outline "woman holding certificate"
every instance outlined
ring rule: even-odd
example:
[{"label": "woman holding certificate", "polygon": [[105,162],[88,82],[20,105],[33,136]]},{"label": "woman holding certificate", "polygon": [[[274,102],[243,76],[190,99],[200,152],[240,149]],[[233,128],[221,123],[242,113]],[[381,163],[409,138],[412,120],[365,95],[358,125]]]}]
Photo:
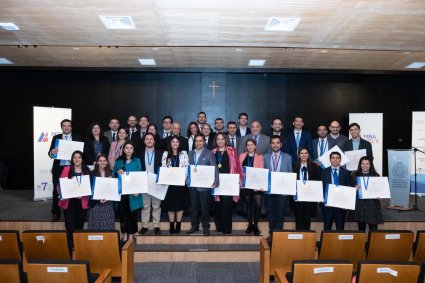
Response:
[{"label": "woman holding certificate", "polygon": [[[137,210],[143,207],[143,199],[141,194],[136,194],[134,195],[122,195],[120,203],[120,217],[121,231],[123,235],[123,241],[134,238],[134,234],[138,231],[137,222]],[[118,174],[127,174],[133,171],[142,171],[140,159],[135,156],[135,149],[134,145],[132,141],[127,141],[123,147],[123,153],[116,162],[113,171],[113,176],[118,178]]]},{"label": "woman holding certificate", "polygon": [[[114,230],[115,228],[114,202],[105,200],[95,200],[91,199],[90,202],[88,214],[88,230]],[[96,177],[112,177],[112,172],[109,165],[107,157],[105,154],[102,154],[97,157],[95,166],[94,170],[90,172],[91,179],[93,185]]]},{"label": "woman holding certificate", "polygon": [[[308,148],[300,147],[298,154],[298,163],[293,167],[294,173],[297,173],[297,180],[303,181],[305,185],[305,183],[310,180],[320,181],[319,169],[315,164],[311,162],[310,155]],[[317,207],[317,203],[313,202],[306,202],[294,201],[294,208],[296,223],[296,230],[310,230],[311,222],[311,218],[316,215]]]},{"label": "woman holding certificate", "polygon": [[[258,190],[244,189],[241,192],[246,205],[246,210],[248,225],[246,232],[248,234],[254,233],[256,235],[260,235],[261,231],[258,229],[258,225],[263,198],[263,192]],[[254,138],[250,138],[246,140],[246,147],[247,151],[241,154],[239,158],[242,169],[245,165],[247,167],[264,168],[264,157],[256,152],[256,142]]]},{"label": "woman holding certificate", "polygon": [[[60,199],[59,204],[63,211],[65,219],[65,225],[71,249],[73,245],[73,232],[76,230],[81,230],[83,229],[86,213],[88,206],[89,198],[87,195],[82,197],[78,197],[66,199]],[[83,153],[80,151],[74,151],[71,157],[71,162],[70,166],[66,166],[62,171],[60,178],[76,179],[78,186],[74,188],[77,190],[81,189],[82,177],[84,175],[89,175],[89,170],[83,160]],[[60,192],[60,184],[57,188],[59,195],[63,195]]]},{"label": "woman holding certificate", "polygon": [[[215,156],[218,169],[220,174],[240,174],[240,184],[242,179],[242,171],[238,156],[236,151],[230,144],[222,132],[215,134],[214,143],[216,146],[212,151]],[[217,232],[223,232],[223,234],[231,234],[232,230],[232,223],[233,201],[237,202],[239,198],[239,195],[235,196],[227,196],[221,195],[214,197],[215,203],[214,219]]]},{"label": "woman holding certificate", "polygon": [[[359,199],[357,194],[355,209],[353,213],[353,220],[358,222],[358,228],[361,232],[366,230],[366,224],[368,224],[370,231],[376,231],[378,224],[384,223],[379,199]],[[356,185],[357,190],[361,189],[358,183],[357,185],[357,180],[359,178],[367,190],[369,177],[378,177],[379,175],[376,171],[373,164],[372,157],[364,156],[359,160],[358,169],[352,175],[353,181]]]},{"label": "woman holding certificate", "polygon": [[[187,186],[178,186],[170,185],[169,187],[163,203],[163,208],[168,211],[168,214],[170,225],[169,231],[171,235],[175,233],[177,234],[181,232],[181,223],[184,209],[186,204],[187,194]],[[189,164],[187,151],[182,150],[179,138],[177,136],[173,136],[171,139],[168,150],[163,153],[162,157],[161,166],[164,167],[183,167],[187,169],[188,164]]]},{"label": "woman holding certificate", "polygon": [[109,154],[110,146],[108,138],[104,136],[99,123],[95,122],[89,126],[88,138],[85,140],[84,147],[84,154],[85,162],[89,165],[94,165],[97,157],[101,154]]},{"label": "woman holding certificate", "polygon": [[122,154],[122,151],[124,144],[127,140],[128,135],[128,131],[124,128],[120,127],[117,132],[118,132],[118,136],[117,140],[112,142],[110,146],[110,149],[108,157],[109,164],[111,169],[113,169],[116,161]]}]

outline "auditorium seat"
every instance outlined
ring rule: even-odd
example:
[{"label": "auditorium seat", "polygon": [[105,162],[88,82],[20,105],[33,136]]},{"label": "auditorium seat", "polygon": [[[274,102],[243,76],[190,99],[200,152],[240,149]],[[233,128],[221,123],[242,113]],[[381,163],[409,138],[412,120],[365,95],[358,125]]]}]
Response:
[{"label": "auditorium seat", "polygon": [[416,240],[414,244],[413,255],[413,261],[417,263],[421,264],[425,262],[425,230],[419,230],[417,231]]},{"label": "auditorium seat", "polygon": [[356,278],[356,283],[417,283],[420,271],[420,267],[418,264],[411,262],[382,261],[381,261],[360,261],[358,267]]},{"label": "auditorium seat", "polygon": [[25,276],[23,272],[22,264],[20,260],[0,260],[0,282],[15,283],[23,283],[27,280],[25,280]]},{"label": "auditorium seat", "polygon": [[303,283],[327,283],[331,282],[346,283],[351,283],[353,271],[353,265],[350,261],[340,260],[309,260],[305,261],[294,261],[292,265],[292,272],[284,273],[283,270],[277,269],[275,279],[276,282]]},{"label": "auditorium seat", "polygon": [[366,259],[369,260],[402,261],[409,261],[411,256],[412,251],[414,234],[412,231],[404,230],[383,230],[379,231],[373,231],[369,232],[369,239],[367,244]]},{"label": "auditorium seat", "polygon": [[27,275],[28,283],[46,283],[50,282],[67,283],[111,283],[111,270],[103,270],[100,274],[90,273],[90,267],[88,261],[57,260],[34,260],[32,261],[28,261],[27,268]]},{"label": "auditorium seat", "polygon": [[266,239],[260,239],[260,282],[269,282],[270,275],[275,276],[275,269],[280,269],[284,272],[290,272],[293,260],[310,260],[315,259],[316,241],[316,231],[294,231],[284,230],[280,232],[274,232],[272,238],[272,245],[271,249]]},{"label": "auditorium seat", "polygon": [[74,259],[79,260],[86,260],[90,262],[90,267],[93,272],[100,272],[105,269],[111,269],[112,273],[112,277],[121,277],[121,283],[133,283],[134,271],[134,239],[128,240],[122,248],[120,254],[119,237],[119,231],[78,231],[73,234],[74,242]]},{"label": "auditorium seat", "polygon": [[319,260],[349,260],[353,265],[354,272],[357,270],[357,265],[358,261],[363,260],[365,255],[366,233],[359,231],[322,231],[320,244],[319,251]]},{"label": "auditorium seat", "polygon": [[14,230],[1,230],[0,233],[0,260],[20,260],[22,259],[21,254],[21,244],[19,238],[19,232]]},{"label": "auditorium seat", "polygon": [[68,246],[67,236],[65,231],[45,230],[29,230],[23,232],[22,235],[24,254],[27,261],[32,260],[38,259],[61,260],[71,260],[70,252]]}]

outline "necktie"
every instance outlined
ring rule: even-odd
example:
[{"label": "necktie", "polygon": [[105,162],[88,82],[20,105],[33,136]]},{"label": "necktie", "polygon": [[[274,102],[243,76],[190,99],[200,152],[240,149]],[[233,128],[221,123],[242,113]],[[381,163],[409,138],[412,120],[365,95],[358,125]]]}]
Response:
[{"label": "necktie", "polygon": [[231,138],[231,141],[232,147],[236,148],[235,147],[234,138]]},{"label": "necktie", "polygon": [[337,169],[332,169],[334,170],[333,175],[333,179],[334,185],[338,186],[339,185],[338,178]]},{"label": "necktie", "polygon": [[298,150],[300,143],[300,133],[298,132],[296,132],[296,140],[297,150]]},{"label": "necktie", "polygon": [[258,147],[258,135],[254,135],[254,138],[256,142],[256,143]]},{"label": "necktie", "polygon": [[113,133],[113,141],[116,141],[116,133]]},{"label": "necktie", "polygon": [[307,169],[304,165],[302,169],[303,175],[303,181],[307,181]]},{"label": "necktie", "polygon": [[274,154],[273,165],[274,170],[276,173],[277,169],[278,163],[278,158],[277,154]]},{"label": "necktie", "polygon": [[320,144],[320,156],[322,156],[324,152],[324,141],[325,140],[321,139]]}]

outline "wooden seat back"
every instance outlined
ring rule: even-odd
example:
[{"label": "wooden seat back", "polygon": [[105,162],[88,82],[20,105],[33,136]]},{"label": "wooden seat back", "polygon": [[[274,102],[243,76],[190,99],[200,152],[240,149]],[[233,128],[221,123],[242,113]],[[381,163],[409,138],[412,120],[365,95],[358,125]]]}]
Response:
[{"label": "wooden seat back", "polygon": [[369,238],[367,246],[366,259],[369,260],[402,261],[409,261],[412,251],[414,234],[412,231],[404,230],[383,230],[381,231],[373,231],[369,232]]},{"label": "wooden seat back", "polygon": [[44,230],[29,230],[22,233],[22,238],[24,253],[27,260],[45,259],[52,260],[70,260],[71,258],[67,238],[66,231]]},{"label": "wooden seat back", "polygon": [[417,230],[416,240],[414,245],[413,256],[413,261],[420,264],[425,263],[425,230],[419,230],[418,232]]},{"label": "wooden seat back", "polygon": [[350,261],[336,260],[326,261],[328,260],[321,261],[315,260],[310,261],[294,261],[292,269],[292,283],[311,283],[309,282],[322,283],[336,282],[343,283],[350,283],[352,279],[353,265]]},{"label": "wooden seat back", "polygon": [[364,259],[365,254],[366,234],[365,232],[355,231],[322,231],[321,235],[321,239],[319,253],[319,260],[346,260],[350,261],[353,265],[354,272],[357,269],[357,265],[359,261]]},{"label": "wooden seat back", "polygon": [[20,250],[19,233],[18,231],[10,230],[1,230],[0,233],[0,260],[20,260],[22,259]]},{"label": "wooden seat back", "polygon": [[378,283],[417,283],[420,271],[420,267],[418,264],[410,262],[379,261],[361,261],[359,264],[357,273],[356,278],[356,283],[371,283],[369,282]]},{"label": "wooden seat back", "polygon": [[0,260],[0,282],[17,283],[25,282],[24,281],[24,276],[22,266],[22,264],[20,260]]}]

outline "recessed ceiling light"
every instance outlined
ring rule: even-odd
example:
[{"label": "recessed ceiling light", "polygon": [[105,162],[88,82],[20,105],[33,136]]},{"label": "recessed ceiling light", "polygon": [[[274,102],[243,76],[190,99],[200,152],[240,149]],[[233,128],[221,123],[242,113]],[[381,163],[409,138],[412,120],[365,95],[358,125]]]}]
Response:
[{"label": "recessed ceiling light", "polygon": [[295,29],[301,20],[301,18],[293,18],[275,17],[271,17],[266,24],[264,30],[269,31],[291,31],[295,30]]},{"label": "recessed ceiling light", "polygon": [[244,51],[240,48],[236,48],[235,51],[237,52],[241,52]]},{"label": "recessed ceiling light", "polygon": [[136,29],[136,27],[133,21],[131,16],[117,16],[99,15],[100,19],[107,29]]},{"label": "recessed ceiling light", "polygon": [[266,61],[267,60],[257,59],[251,59],[250,61],[249,59],[249,64],[247,65],[252,66],[264,66],[264,65]]},{"label": "recessed ceiling light", "polygon": [[6,58],[0,58],[0,64],[7,65],[14,64],[14,63]]},{"label": "recessed ceiling light", "polygon": [[155,48],[155,47],[151,49],[154,51],[158,51],[159,49],[160,48]]},{"label": "recessed ceiling light", "polygon": [[410,64],[405,67],[407,69],[417,69],[421,68],[425,66],[425,62],[414,62]]},{"label": "recessed ceiling light", "polygon": [[9,23],[0,23],[0,27],[1,27],[6,30],[11,31],[21,30],[20,29],[18,26],[13,23],[7,22]]},{"label": "recessed ceiling light", "polygon": [[328,50],[321,50],[321,53],[328,53]]},{"label": "recessed ceiling light", "polygon": [[78,51],[81,50],[77,47],[73,47],[74,52],[75,51]]},{"label": "recessed ceiling light", "polygon": [[141,65],[148,66],[155,66],[156,64],[156,63],[155,59],[143,59],[142,58],[138,59],[138,60]]}]

